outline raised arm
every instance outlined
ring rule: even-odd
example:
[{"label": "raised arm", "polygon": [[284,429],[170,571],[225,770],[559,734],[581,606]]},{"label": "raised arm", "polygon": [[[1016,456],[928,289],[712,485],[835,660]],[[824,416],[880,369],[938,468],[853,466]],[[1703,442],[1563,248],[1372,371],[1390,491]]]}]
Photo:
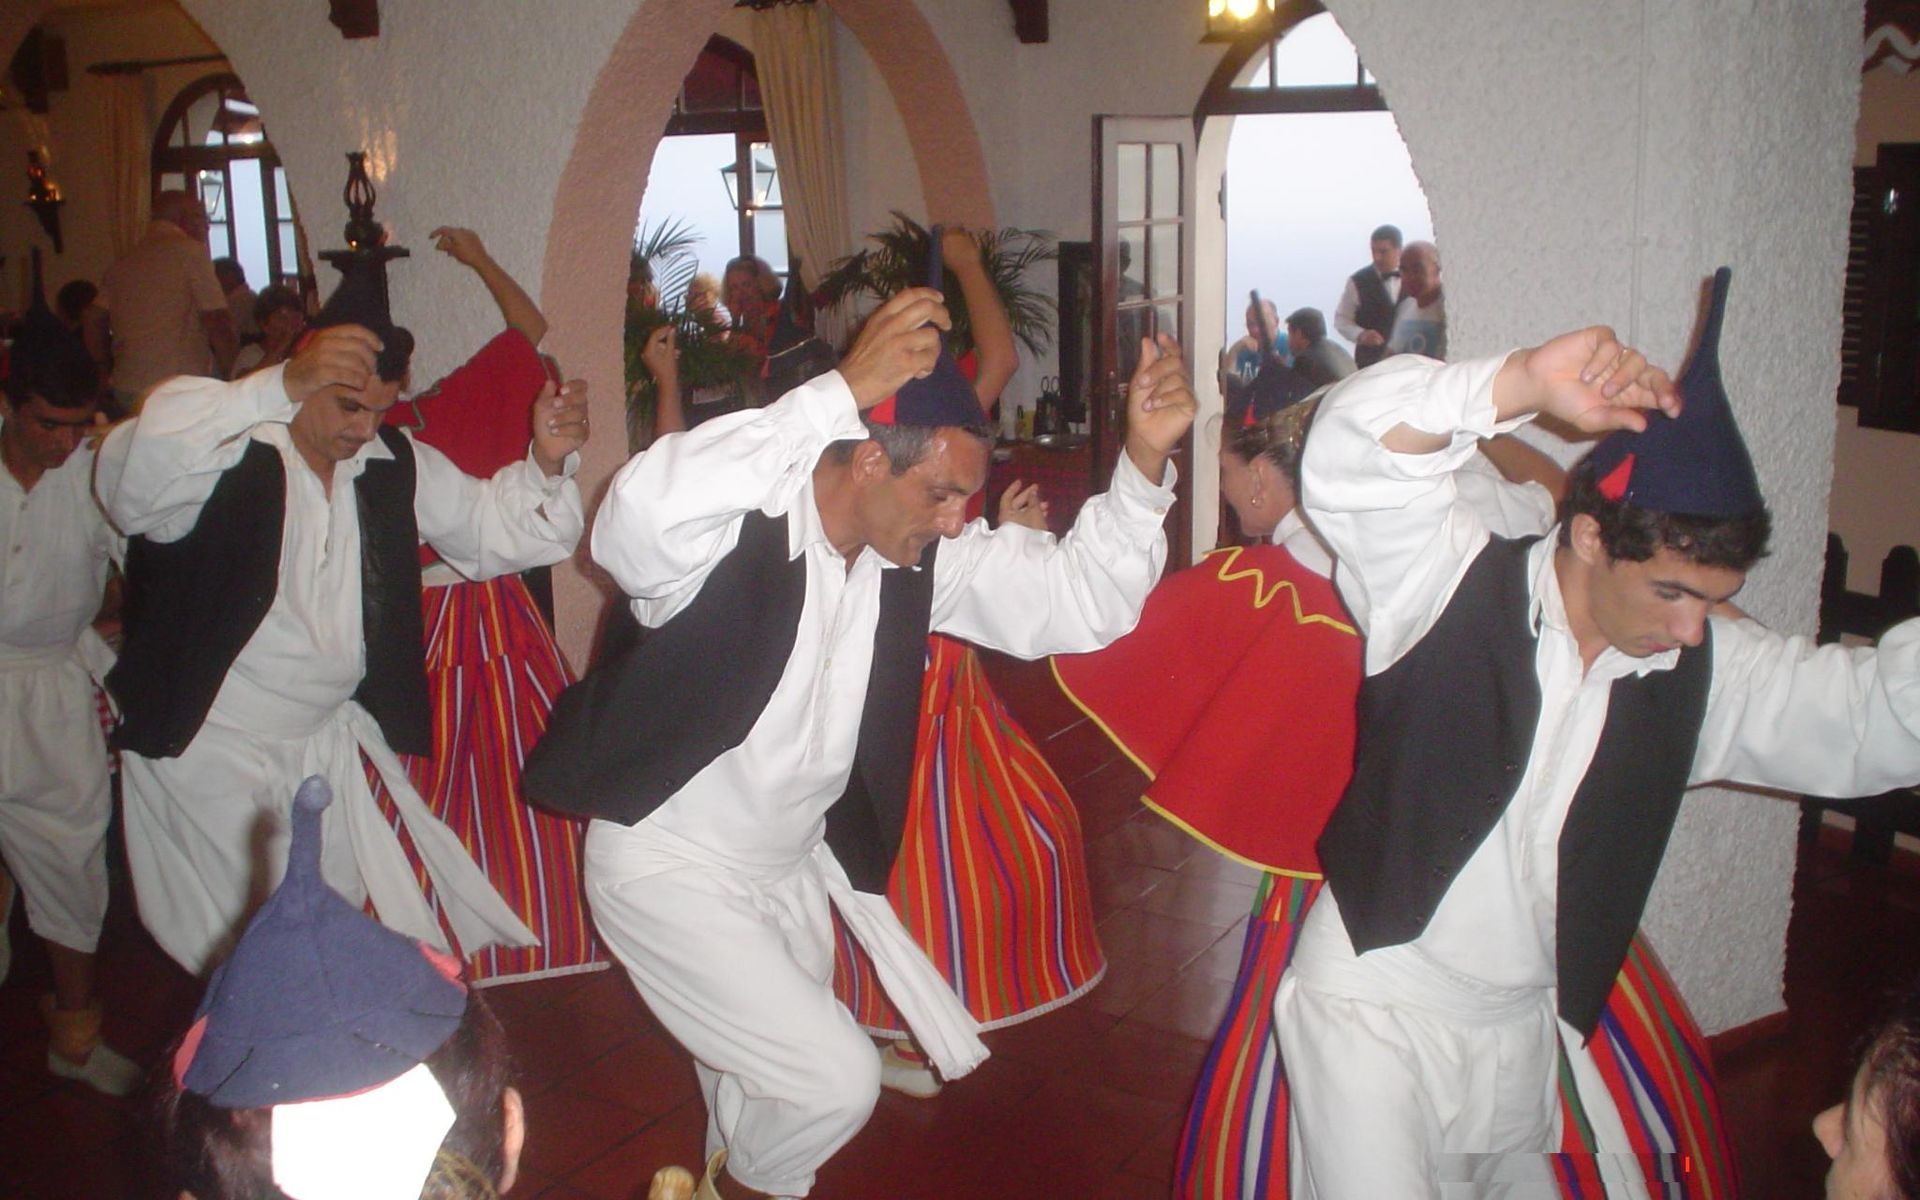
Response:
[{"label": "raised arm", "polygon": [[687,427],[678,373],[677,330],[673,323],[669,322],[650,333],[641,353],[642,363],[653,376],[656,384],[655,402],[654,437],[686,431]]},{"label": "raised arm", "polygon": [[985,266],[982,251],[972,234],[963,228],[949,227],[943,231],[941,247],[944,262],[954,271],[967,307],[979,368],[974,387],[982,407],[991,411],[1018,366],[1017,348],[1008,317]]},{"label": "raised arm", "polygon": [[474,271],[486,287],[496,303],[507,326],[521,332],[534,346],[539,344],[548,328],[547,322],[537,305],[513,277],[492,258],[478,235],[470,229],[443,225],[430,234],[437,249]]},{"label": "raised arm", "polygon": [[249,431],[264,421],[288,422],[302,400],[332,384],[363,388],[372,372],[380,341],[370,332],[353,325],[323,330],[291,362],[228,383],[195,377],[176,377],[154,388],[139,416],[117,426],[104,438],[95,460],[95,493],[107,515],[124,535],[148,535],[159,541],[174,541],[190,532],[221,474],[236,464],[246,451]]},{"label": "raised arm", "polygon": [[1059,539],[1016,525],[989,532],[980,521],[940,548],[936,569],[933,628],[1023,657],[1096,650],[1130,631],[1165,562],[1164,520],[1173,500],[1173,473],[1166,458],[1190,426],[1195,409],[1190,381],[1177,345],[1166,337],[1143,345],[1140,363],[1130,384],[1128,443],[1108,491],[1087,501],[1065,538]]}]

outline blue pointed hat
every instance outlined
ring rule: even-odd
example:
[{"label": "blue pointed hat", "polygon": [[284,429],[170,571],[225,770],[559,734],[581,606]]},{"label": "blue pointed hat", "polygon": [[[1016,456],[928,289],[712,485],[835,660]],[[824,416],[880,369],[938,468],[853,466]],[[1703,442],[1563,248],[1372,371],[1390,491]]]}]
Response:
[{"label": "blue pointed hat", "polygon": [[[967,379],[950,350],[943,344],[933,371],[927,377],[911,380],[901,386],[895,395],[870,409],[866,415],[869,420],[881,424],[935,427],[980,427],[990,423],[972,383]],[[939,290],[943,281],[942,227],[936,225],[928,232],[930,240],[928,286]]]},{"label": "blue pointed hat", "polygon": [[1683,409],[1677,418],[1650,410],[1645,431],[1618,430],[1602,440],[1591,453],[1594,472],[1603,496],[1652,511],[1716,518],[1746,517],[1765,509],[1756,473],[1723,386],[1717,352],[1732,271],[1723,265],[1714,275],[1707,317],[1697,345],[1677,383]]},{"label": "blue pointed hat", "polygon": [[325,883],[320,872],[321,814],[332,798],[325,780],[315,775],[301,784],[293,803],[291,847],[286,875],[212,979],[173,1065],[181,1086],[224,1108],[251,1108],[351,1095],[392,1081],[436,1052],[456,1030],[466,1009],[468,995],[455,960],[374,921]]}]

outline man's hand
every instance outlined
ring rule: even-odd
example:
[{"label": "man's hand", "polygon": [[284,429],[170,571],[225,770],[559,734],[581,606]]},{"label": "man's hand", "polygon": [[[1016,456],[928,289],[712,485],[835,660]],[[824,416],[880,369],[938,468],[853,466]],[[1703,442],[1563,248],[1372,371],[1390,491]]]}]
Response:
[{"label": "man's hand", "polygon": [[435,249],[449,255],[457,261],[472,269],[492,259],[480,238],[474,231],[460,227],[444,226],[434,229],[429,236],[433,240]]},{"label": "man's hand", "polygon": [[662,384],[677,383],[678,356],[677,345],[677,328],[671,323],[667,323],[652,332],[648,337],[641,353],[641,361],[656,381]]},{"label": "man's hand", "polygon": [[940,331],[951,328],[951,318],[939,292],[928,288],[909,288],[895,295],[869,317],[858,339],[838,367],[862,413],[895,393],[904,382],[930,374],[937,361],[941,344]]},{"label": "man's hand", "polygon": [[1129,456],[1148,481],[1162,483],[1167,458],[1191,426],[1198,407],[1177,342],[1164,333],[1154,340],[1143,338],[1138,364],[1128,386],[1128,421],[1125,446]]},{"label": "man's hand", "polygon": [[1497,415],[1501,421],[1528,413],[1550,414],[1586,433],[1603,433],[1618,429],[1642,430],[1647,426],[1643,410],[1658,409],[1676,417],[1682,404],[1676,388],[1664,370],[1649,365],[1639,351],[1620,343],[1610,328],[1599,325],[1559,336],[1539,346],[1510,356],[1496,377],[1493,396]]},{"label": "man's hand", "polygon": [[1043,532],[1047,529],[1048,505],[1042,498],[1037,484],[1028,484],[1016,480],[1001,496],[997,511],[999,525],[1018,524]]},{"label": "man's hand", "polygon": [[1380,332],[1372,329],[1363,329],[1355,339],[1356,346],[1366,347],[1384,345],[1386,339]]},{"label": "man's hand", "polygon": [[283,376],[283,386],[291,402],[297,406],[312,396],[330,387],[338,386],[358,391],[366,387],[374,375],[377,356],[382,347],[380,339],[368,329],[354,324],[321,329],[287,364]]},{"label": "man's hand", "polygon": [[551,381],[544,384],[532,407],[532,455],[537,466],[549,477],[560,474],[567,456],[581,448],[589,437],[588,384],[581,380],[570,380],[557,389]]}]

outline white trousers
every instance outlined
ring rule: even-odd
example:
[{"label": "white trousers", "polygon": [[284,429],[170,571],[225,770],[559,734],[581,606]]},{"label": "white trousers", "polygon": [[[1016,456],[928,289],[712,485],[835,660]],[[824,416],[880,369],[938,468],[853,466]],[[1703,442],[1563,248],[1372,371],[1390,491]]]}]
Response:
[{"label": "white trousers", "polygon": [[122,754],[123,800],[129,861],[141,919],[163,949],[191,973],[203,974],[226,954],[250,915],[285,875],[293,794],[302,780],[315,773],[328,779],[335,799],[323,818],[322,873],[328,883],[357,906],[370,898],[382,923],[445,951],[449,944],[393,829],[371,796],[361,758],[363,751],[379,772],[429,873],[436,901],[467,955],[493,944],[527,946],[539,943],[494,889],[451,831],[428,811],[370,716],[349,701],[315,720],[316,728],[300,736],[274,736],[209,719],[183,754],[170,760]]},{"label": "white trousers", "polygon": [[1578,1036],[1557,1019],[1552,988],[1502,988],[1451,973],[1409,945],[1354,956],[1337,913],[1323,892],[1303,930],[1296,956],[1275,992],[1275,1027],[1288,1080],[1290,1187],[1293,1200],[1484,1200],[1559,1197],[1550,1157],[1561,1148],[1559,1067],[1563,1044],[1581,1100],[1606,1157],[1601,1166],[1610,1197],[1645,1197],[1645,1187],[1611,1097]]},{"label": "white trousers", "polygon": [[0,851],[23,893],[30,928],[45,940],[87,954],[96,949],[109,896],[104,847],[111,807],[107,755],[96,706],[93,679],[75,654],[63,652],[32,665],[11,654],[0,670]]},{"label": "white trousers", "polygon": [[787,1198],[807,1195],[818,1168],[865,1125],[880,1092],[877,1049],[831,990],[834,951],[830,905],[838,905],[862,943],[883,966],[883,982],[948,1075],[962,1074],[986,1056],[970,1017],[893,916],[853,894],[825,846],[813,847],[782,868],[750,872],[722,862],[687,840],[643,822],[632,827],[594,820],[585,839],[587,896],[597,929],[658,1020],[693,1055],[708,1111],[707,1153],[726,1147],[729,1174],[750,1188]]}]

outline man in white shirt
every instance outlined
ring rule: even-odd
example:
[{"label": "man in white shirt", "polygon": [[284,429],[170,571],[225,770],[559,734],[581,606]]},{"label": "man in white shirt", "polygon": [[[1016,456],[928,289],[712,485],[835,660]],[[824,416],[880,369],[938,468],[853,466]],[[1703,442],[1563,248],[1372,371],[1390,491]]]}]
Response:
[{"label": "man in white shirt", "polygon": [[193,973],[206,971],[271,887],[284,853],[288,802],[301,778],[320,773],[334,783],[339,800],[327,814],[326,878],[356,903],[370,896],[382,922],[443,949],[447,942],[364,778],[362,755],[379,771],[432,879],[436,902],[464,949],[535,943],[459,844],[416,795],[394,752],[425,753],[431,746],[420,616],[418,543],[424,540],[467,577],[481,579],[559,561],[575,547],[584,523],[573,473],[586,432],[585,385],[548,386],[534,402],[530,455],[483,480],[466,477],[439,452],[380,422],[401,394],[412,339],[403,328],[341,325],[321,330],[291,361],[230,383],[179,377],[155,388],[139,418],[117,427],[100,448],[95,487],[105,511],[129,537],[127,643],[109,682],[120,704],[127,842],[142,918],[163,949]]},{"label": "man in white shirt", "polygon": [[1403,235],[1397,227],[1389,224],[1378,227],[1369,238],[1370,262],[1353,273],[1346,283],[1335,309],[1334,322],[1336,330],[1356,347],[1354,356],[1359,368],[1369,366],[1384,355],[1387,335],[1391,332],[1395,308],[1401,296],[1401,262]]},{"label": "man in white shirt", "polygon": [[633,658],[590,677],[564,698],[525,778],[531,796],[596,818],[587,834],[587,890],[598,928],[657,1017],[694,1056],[709,1110],[709,1184],[727,1195],[806,1196],[819,1166],[864,1125],[879,1094],[880,1056],[832,991],[832,904],[874,960],[890,996],[942,1074],[963,1075],[986,1056],[974,1022],[895,916],[883,893],[900,834],[929,629],[1026,656],[1099,647],[1130,630],[1164,560],[1163,519],[1172,499],[1169,454],[1191,423],[1195,402],[1174,344],[1146,344],[1129,392],[1130,428],[1110,492],[1089,501],[1067,537],[964,520],[965,504],[989,473],[985,415],[930,324],[948,325],[938,292],[910,288],[877,310],[842,365],[761,410],[728,415],[658,441],[619,473],[596,520],[592,550],[654,631]]},{"label": "man in white shirt", "polygon": [[47,1058],[49,1070],[113,1095],[128,1095],[141,1079],[140,1069],[100,1041],[101,1007],[95,987],[95,954],[108,900],[105,841],[110,815],[109,766],[95,702],[95,679],[112,661],[112,653],[91,629],[120,542],[93,500],[90,484],[93,456],[83,440],[96,421],[97,375],[77,344],[55,326],[50,336],[16,340],[0,432],[0,650],[0,850],[24,894],[30,928],[47,943],[55,990],[41,1002],[52,1036]]},{"label": "man in white shirt", "polygon": [[154,197],[151,222],[143,239],[106,270],[87,333],[89,350],[103,367],[111,360],[115,396],[130,409],[151,386],[178,374],[225,377],[238,351],[238,337],[226,294],[215,273],[207,245],[208,219],[198,199],[184,191],[164,191]]},{"label": "man in white shirt", "polygon": [[[1813,646],[1713,609],[1733,596],[1764,549],[1770,521],[1719,380],[1717,349],[1727,277],[1721,273],[1706,331],[1679,388],[1599,327],[1499,358],[1448,365],[1408,355],[1340,384],[1323,402],[1304,456],[1308,518],[1335,551],[1342,594],[1367,637],[1355,774],[1318,847],[1328,877],[1275,998],[1276,1025],[1292,1091],[1292,1195],[1301,1198],[1442,1197],[1448,1184],[1551,1184],[1547,1154],[1559,1147],[1556,1069],[1561,1050],[1583,1097],[1605,1092],[1585,1044],[1637,923],[1685,788],[1717,779],[1833,796],[1871,794],[1920,779],[1920,621],[1895,628],[1875,651]],[[1534,541],[1496,538],[1459,492],[1457,473],[1481,441],[1544,412],[1606,439],[1574,470],[1557,534]],[[1594,1125],[1608,1182],[1635,1196],[1645,1188],[1619,1119]]]}]

